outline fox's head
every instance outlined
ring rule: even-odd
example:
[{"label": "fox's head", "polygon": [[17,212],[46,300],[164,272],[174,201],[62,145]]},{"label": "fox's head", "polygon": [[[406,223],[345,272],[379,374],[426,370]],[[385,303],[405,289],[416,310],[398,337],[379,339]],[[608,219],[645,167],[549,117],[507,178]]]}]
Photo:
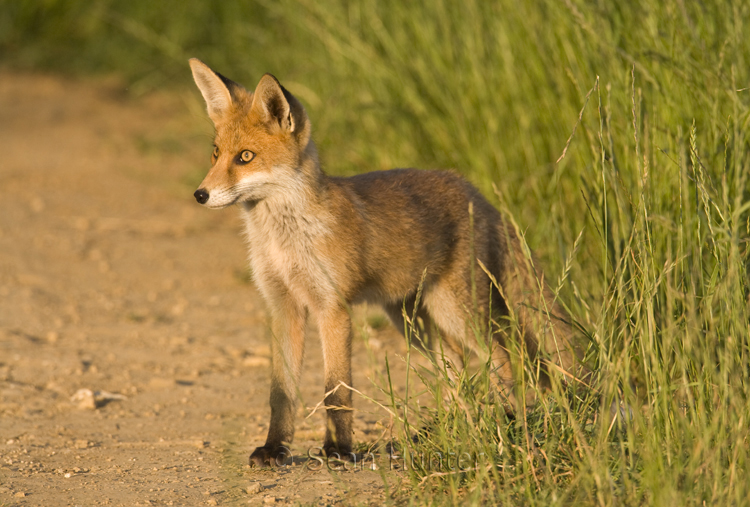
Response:
[{"label": "fox's head", "polygon": [[208,113],[215,126],[216,132],[213,152],[211,157],[212,167],[194,195],[198,202],[210,208],[222,208],[236,203],[261,201],[277,192],[288,190],[296,183],[295,175],[299,170],[305,156],[315,155],[310,139],[310,124],[303,107],[271,74],[264,74],[253,93],[238,84],[213,71],[198,59],[190,59],[190,64],[194,79],[206,102]]}]

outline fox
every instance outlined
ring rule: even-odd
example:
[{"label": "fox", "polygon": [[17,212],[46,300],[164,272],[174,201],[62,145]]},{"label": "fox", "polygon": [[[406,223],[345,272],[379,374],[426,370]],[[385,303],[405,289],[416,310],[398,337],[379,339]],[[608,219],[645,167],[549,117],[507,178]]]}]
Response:
[{"label": "fox", "polygon": [[514,336],[529,358],[535,359],[543,371],[542,380],[559,373],[565,383],[580,381],[589,373],[569,322],[562,317],[561,307],[525,253],[517,231],[476,187],[454,172],[441,170],[397,169],[369,172],[349,177],[331,177],[322,170],[311,134],[311,122],[303,106],[272,74],[264,74],[252,92],[194,58],[189,60],[192,74],[216,130],[210,169],[193,196],[202,205],[213,210],[238,204],[243,219],[253,281],[270,312],[271,342],[270,422],[264,446],[256,447],[248,459],[251,466],[272,466],[285,456],[293,439],[298,384],[303,361],[307,317],[316,320],[323,349],[326,419],[323,453],[343,459],[353,456],[352,369],[352,340],[351,305],[363,302],[380,305],[401,333],[416,314],[426,337],[423,343],[455,371],[461,371],[469,356],[483,350],[470,326],[477,313],[487,322],[502,323],[513,317],[520,332],[493,331],[489,356],[497,392],[510,414],[522,409],[525,395],[516,393],[513,369],[524,367],[511,361],[511,340]]}]

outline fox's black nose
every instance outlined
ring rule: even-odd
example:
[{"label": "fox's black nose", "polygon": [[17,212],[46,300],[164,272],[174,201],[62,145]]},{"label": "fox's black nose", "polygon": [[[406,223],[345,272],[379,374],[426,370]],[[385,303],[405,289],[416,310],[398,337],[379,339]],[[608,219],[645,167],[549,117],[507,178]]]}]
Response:
[{"label": "fox's black nose", "polygon": [[198,203],[203,204],[207,202],[209,198],[209,194],[206,190],[201,188],[195,191],[194,196]]}]

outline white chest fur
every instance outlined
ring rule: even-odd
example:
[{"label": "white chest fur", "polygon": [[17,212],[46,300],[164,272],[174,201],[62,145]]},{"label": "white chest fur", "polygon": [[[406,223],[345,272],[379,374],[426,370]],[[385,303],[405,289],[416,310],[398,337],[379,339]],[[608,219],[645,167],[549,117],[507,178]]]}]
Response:
[{"label": "white chest fur", "polygon": [[325,242],[330,233],[324,219],[310,211],[304,199],[266,199],[243,213],[248,244],[250,264],[256,284],[267,301],[278,296],[278,289],[286,293],[308,308],[318,309],[335,296],[335,275],[332,262],[323,255]]}]

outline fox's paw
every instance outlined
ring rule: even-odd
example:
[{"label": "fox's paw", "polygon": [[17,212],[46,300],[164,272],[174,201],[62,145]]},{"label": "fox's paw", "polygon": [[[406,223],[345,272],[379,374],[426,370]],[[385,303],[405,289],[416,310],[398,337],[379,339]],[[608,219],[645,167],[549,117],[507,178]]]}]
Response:
[{"label": "fox's paw", "polygon": [[261,467],[259,468],[280,466],[284,465],[288,459],[292,457],[291,451],[286,447],[282,445],[273,447],[264,446],[256,448],[249,457],[249,463],[251,467]]},{"label": "fox's paw", "polygon": [[353,453],[350,447],[338,447],[334,445],[328,445],[324,447],[324,452],[329,461],[330,459],[337,460],[347,462],[355,462],[359,461],[357,454]]}]

